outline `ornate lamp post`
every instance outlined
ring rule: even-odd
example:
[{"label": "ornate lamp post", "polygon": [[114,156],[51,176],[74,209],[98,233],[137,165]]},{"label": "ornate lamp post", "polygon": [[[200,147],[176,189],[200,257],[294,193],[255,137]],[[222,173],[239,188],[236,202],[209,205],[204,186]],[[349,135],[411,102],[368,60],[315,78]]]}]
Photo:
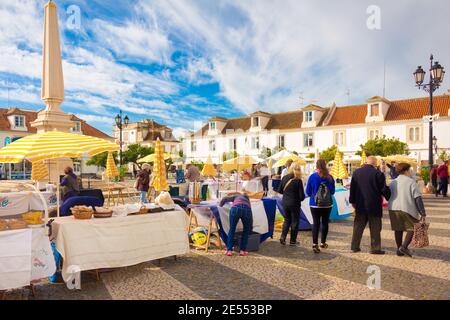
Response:
[{"label": "ornate lamp post", "polygon": [[438,149],[437,142],[438,138],[437,140],[436,136],[433,136],[433,149],[437,157],[438,155]]},{"label": "ornate lamp post", "polygon": [[430,73],[429,82],[424,84],[425,72],[420,65],[414,73],[416,85],[419,89],[422,89],[429,93],[430,98],[429,105],[429,163],[430,171],[433,164],[433,94],[440,86],[443,80],[445,72],[444,69],[437,61],[433,63],[434,58],[432,54],[430,57]]},{"label": "ornate lamp post", "polygon": [[120,133],[119,138],[120,145],[120,149],[119,162],[120,166],[122,166],[122,155],[123,151],[122,149],[123,145],[122,136],[123,126],[124,124],[126,128],[128,126],[129,120],[128,116],[124,116],[126,117],[122,118],[122,111],[120,110],[119,114],[115,117],[115,121]]}]

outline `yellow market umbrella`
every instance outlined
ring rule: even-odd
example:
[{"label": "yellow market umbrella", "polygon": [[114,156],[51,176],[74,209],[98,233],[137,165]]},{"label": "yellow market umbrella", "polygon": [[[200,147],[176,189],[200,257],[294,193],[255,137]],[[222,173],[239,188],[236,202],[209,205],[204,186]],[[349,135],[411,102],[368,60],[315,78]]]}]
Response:
[{"label": "yellow market umbrella", "polygon": [[32,163],[32,169],[31,176],[32,180],[37,181],[39,181],[48,178],[49,174],[48,170],[44,162],[40,161],[38,162],[36,162]]},{"label": "yellow market umbrella", "polygon": [[[138,160],[137,159],[137,163],[150,163],[155,162],[156,156],[157,158],[156,153],[154,153],[152,154]],[[164,153],[164,160],[167,160],[171,159],[171,155],[167,153]]]},{"label": "yellow market umbrella", "polygon": [[267,164],[269,175],[270,178],[272,174],[273,163],[272,159],[269,159],[268,163]]},{"label": "yellow market umbrella", "polygon": [[361,160],[360,164],[361,166],[365,165],[367,161],[367,157],[365,152],[363,149],[361,156]]},{"label": "yellow market umbrella", "polygon": [[348,178],[349,175],[343,162],[343,156],[342,152],[336,151],[335,159],[334,160],[332,169],[330,173],[335,179],[343,179]]},{"label": "yellow market umbrella", "polygon": [[160,142],[159,137],[155,143],[155,159],[153,169],[154,179],[153,186],[156,191],[168,191],[169,187],[166,176],[166,171],[164,157],[164,152]]},{"label": "yellow market umbrella", "polygon": [[273,166],[275,168],[285,166],[288,161],[291,160],[302,165],[306,164],[306,161],[298,156],[296,155],[290,155],[292,156],[285,157],[278,160]]},{"label": "yellow market umbrella", "polygon": [[206,177],[211,176],[213,177],[217,175],[217,171],[214,167],[211,156],[209,155],[207,160],[201,172],[202,175]]},{"label": "yellow market umbrella", "polygon": [[225,171],[230,171],[237,170],[237,171],[245,169],[249,169],[251,168],[253,164],[257,164],[258,163],[263,162],[263,160],[256,157],[246,155],[244,156],[240,156],[223,162],[222,169]]},{"label": "yellow market umbrella", "polygon": [[406,155],[393,155],[391,156],[383,157],[382,159],[384,160],[388,163],[396,162],[399,163],[403,162],[406,163],[413,165],[417,165],[417,160],[413,158],[405,156]]},{"label": "yellow market umbrella", "polygon": [[114,160],[112,152],[108,152],[108,156],[107,160],[105,173],[106,177],[112,178],[115,177],[119,176],[119,172]]},{"label": "yellow market umbrella", "polygon": [[0,163],[18,163],[24,160],[28,160],[34,163],[43,160],[65,157],[81,157],[86,156],[91,157],[97,154],[107,151],[111,152],[120,150],[117,144],[102,139],[84,135],[54,131],[49,131],[43,133],[35,134],[24,137],[0,149]]}]

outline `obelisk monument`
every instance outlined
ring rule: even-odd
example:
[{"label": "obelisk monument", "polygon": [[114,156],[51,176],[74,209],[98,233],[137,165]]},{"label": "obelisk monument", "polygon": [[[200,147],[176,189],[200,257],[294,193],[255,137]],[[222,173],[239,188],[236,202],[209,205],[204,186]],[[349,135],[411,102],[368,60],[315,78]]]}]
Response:
[{"label": "obelisk monument", "polygon": [[[64,99],[64,83],[58,22],[57,5],[51,0],[45,5],[44,26],[43,61],[43,67],[41,93],[41,97],[46,106],[45,109],[39,112],[36,120],[30,124],[36,128],[38,133],[56,130],[64,132],[70,132],[70,128],[74,125],[69,114],[62,112],[60,106]],[[66,166],[72,166],[74,162],[69,158],[61,158],[47,161],[50,175],[50,181],[57,183],[59,182],[59,175],[63,175],[63,171]]]}]

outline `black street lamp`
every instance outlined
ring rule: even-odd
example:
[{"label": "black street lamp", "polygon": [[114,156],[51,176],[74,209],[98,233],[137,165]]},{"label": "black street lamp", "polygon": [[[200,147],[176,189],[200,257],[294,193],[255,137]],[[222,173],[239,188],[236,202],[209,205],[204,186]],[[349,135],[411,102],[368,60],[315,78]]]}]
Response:
[{"label": "black street lamp", "polygon": [[426,72],[422,68],[420,65],[414,73],[416,85],[419,89],[422,89],[429,93],[430,98],[429,105],[429,163],[430,171],[433,164],[433,94],[440,86],[443,80],[445,72],[444,69],[437,61],[433,64],[434,55],[430,55],[430,77],[428,83],[423,84]]},{"label": "black street lamp", "polygon": [[120,133],[119,138],[120,146],[119,165],[122,166],[122,152],[123,152],[122,148],[123,144],[122,137],[123,126],[124,124],[126,128],[128,126],[129,120],[128,116],[124,116],[126,117],[122,118],[122,110],[120,110],[118,115],[115,117],[115,121]]}]

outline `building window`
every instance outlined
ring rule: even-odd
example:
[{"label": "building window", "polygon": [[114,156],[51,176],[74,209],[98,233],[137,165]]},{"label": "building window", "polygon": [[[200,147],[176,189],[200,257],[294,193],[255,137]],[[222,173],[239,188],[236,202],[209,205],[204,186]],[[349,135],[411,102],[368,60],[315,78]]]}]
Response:
[{"label": "building window", "polygon": [[419,127],[410,127],[408,130],[408,136],[409,142],[419,142],[422,140],[421,137],[421,128]]},{"label": "building window", "polygon": [[197,145],[195,141],[191,141],[191,152],[196,152],[197,150]]},{"label": "building window", "polygon": [[259,117],[253,117],[252,120],[252,126],[255,127],[259,127],[260,125]]},{"label": "building window", "polygon": [[231,139],[230,140],[230,150],[233,151],[237,150],[237,139],[235,138]]},{"label": "building window", "polygon": [[75,124],[73,128],[72,129],[73,132],[81,132],[81,123],[79,122],[75,122]]},{"label": "building window", "polygon": [[260,146],[260,141],[259,137],[252,137],[251,144],[252,149],[255,149],[259,150]]},{"label": "building window", "polygon": [[374,104],[370,105],[370,116],[374,117],[379,116],[379,104]]},{"label": "building window", "polygon": [[210,123],[209,121],[209,130],[216,130],[216,123],[215,121],[211,121]]},{"label": "building window", "polygon": [[210,140],[209,143],[209,151],[214,152],[216,151],[216,144],[215,140]]},{"label": "building window", "polygon": [[314,144],[314,134],[312,133],[304,133],[303,136],[303,143],[304,147],[312,147]]},{"label": "building window", "polygon": [[278,147],[281,148],[285,148],[285,137],[284,135],[280,135],[279,137],[278,135]]},{"label": "building window", "polygon": [[369,129],[369,135],[368,133],[369,139],[369,140],[373,140],[379,137],[380,137],[380,129]]},{"label": "building window", "polygon": [[74,172],[79,173],[81,172],[81,163],[79,162],[73,162],[73,168]]},{"label": "building window", "polygon": [[343,131],[338,131],[334,133],[334,144],[340,146],[345,145],[345,132]]},{"label": "building window", "polygon": [[170,139],[171,137],[171,132],[169,131],[165,131],[165,139]]},{"label": "building window", "polygon": [[313,111],[306,111],[305,114],[305,122],[312,122],[313,120]]},{"label": "building window", "polygon": [[25,126],[25,117],[23,116],[16,116],[14,117],[14,121],[15,127],[17,127],[24,128]]}]

